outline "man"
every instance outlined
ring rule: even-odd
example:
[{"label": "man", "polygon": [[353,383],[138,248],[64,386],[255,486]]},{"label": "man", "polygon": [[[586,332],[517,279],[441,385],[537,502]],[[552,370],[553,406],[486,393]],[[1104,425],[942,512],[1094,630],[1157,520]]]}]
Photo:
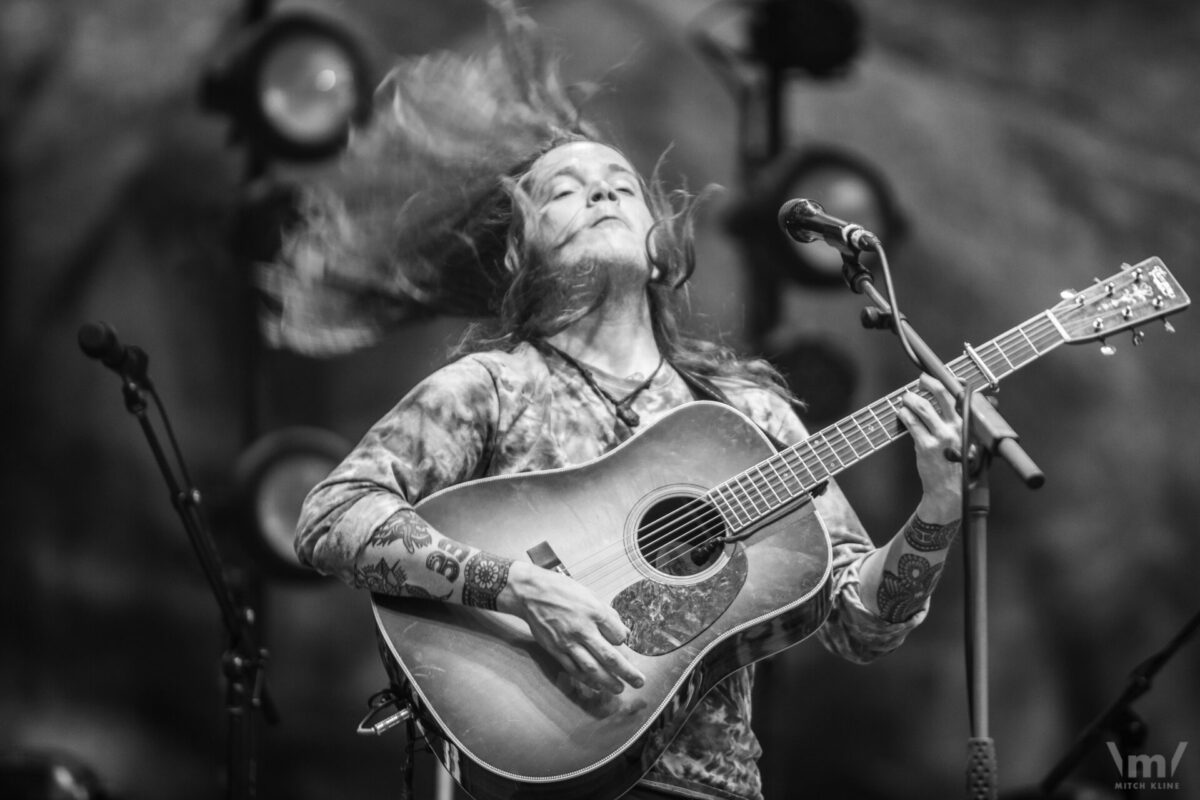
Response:
[{"label": "man", "polygon": [[[676,266],[661,206],[623,154],[595,140],[573,137],[548,149],[509,182],[512,217],[505,263],[513,275],[500,315],[501,329],[484,346],[432,374],[379,421],[346,459],[305,501],[296,547],[302,560],[359,588],[488,608],[523,618],[535,638],[576,681],[614,694],[637,689],[644,680],[622,645],[629,633],[617,613],[570,577],[456,542],[455,531],[434,531],[411,506],[437,490],[469,479],[568,466],[594,459],[679,405],[697,398],[696,387],[713,386],[768,434],[790,444],[807,434],[763,362],[741,362],[722,349],[680,339],[665,301]],[[948,392],[928,378],[921,383],[934,402],[909,393],[899,416],[913,436],[923,494],[909,522],[885,545],[876,550],[835,484],[814,500],[834,542],[833,611],[817,635],[828,648],[854,661],[867,661],[898,646],[921,618],[959,523],[959,470],[943,453],[957,443],[959,420]],[[739,670],[712,690],[631,797],[758,798],[762,794],[755,760],[761,750],[749,727],[751,671]]]}]

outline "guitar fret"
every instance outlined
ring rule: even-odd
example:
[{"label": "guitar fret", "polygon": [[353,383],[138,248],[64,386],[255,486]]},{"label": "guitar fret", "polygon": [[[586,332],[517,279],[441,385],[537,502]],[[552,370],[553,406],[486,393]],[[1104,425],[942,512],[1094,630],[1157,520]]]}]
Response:
[{"label": "guitar fret", "polygon": [[838,424],[837,430],[849,447],[854,457],[855,461],[859,460],[861,456],[850,437],[845,430],[842,429],[841,424]]},{"label": "guitar fret", "polygon": [[1028,345],[1027,340],[1020,331],[1015,331],[1003,336],[1002,350],[1005,354],[1011,368],[1014,372],[1022,364],[1027,363],[1032,357],[1036,357],[1036,351],[1031,351]]},{"label": "guitar fret", "polygon": [[993,347],[1004,360],[1008,367],[1008,373],[1016,369],[1016,368],[1012,361],[1009,358],[1005,350],[996,343],[993,343]]},{"label": "guitar fret", "polygon": [[1019,363],[1015,364],[1014,369],[1031,362],[1037,358],[1042,354],[1043,350],[1039,347],[1034,339],[1027,330],[1025,326],[1019,326],[1010,334],[1008,334],[1009,338],[1017,340],[1018,344],[1014,349],[1018,346],[1021,347]]},{"label": "guitar fret", "polygon": [[1037,348],[1033,345],[1032,341],[1023,329],[1017,328],[1007,338],[1013,342],[1012,348],[1013,352],[1019,358],[1014,362],[1015,366],[1014,369],[1033,360],[1038,356]]},{"label": "guitar fret", "polygon": [[770,480],[762,470],[762,466],[761,464],[754,467],[763,480],[763,482],[775,497],[776,504],[782,502],[782,499],[772,485]]},{"label": "guitar fret", "polygon": [[[720,487],[726,496],[726,500],[734,517],[735,527],[740,527],[750,522],[753,518],[747,511],[737,495],[729,484],[725,483]],[[745,516],[745,522],[742,521],[741,516]],[[737,508],[740,507],[740,514]]]},{"label": "guitar fret", "polygon": [[765,462],[772,472],[780,485],[787,494],[787,499],[791,500],[794,495],[786,480],[779,472],[774,463],[776,459],[773,458]]},{"label": "guitar fret", "polygon": [[1018,327],[1017,330],[1020,333],[1036,356],[1040,354],[1040,350],[1034,342],[1025,331],[1023,327]]},{"label": "guitar fret", "polygon": [[859,422],[857,419],[856,415],[852,415],[850,419],[855,425],[860,433],[867,442],[869,452],[874,450],[876,446],[867,432]]},{"label": "guitar fret", "polygon": [[[845,466],[837,456],[828,440],[823,433],[819,433],[814,437],[810,437],[810,439],[820,437],[819,442],[824,444],[838,462],[840,466]],[[827,463],[826,465],[824,458],[818,455],[818,458],[828,474],[832,475],[837,470],[831,469]],[[816,452],[816,448],[814,444],[814,452]]]},{"label": "guitar fret", "polygon": [[1042,313],[1051,323],[1064,342],[1070,340],[1070,335],[1059,320],[1050,310],[1047,310]]},{"label": "guitar fret", "polygon": [[[764,486],[765,480],[761,482],[748,477],[751,486],[762,500],[767,512],[772,508],[772,502],[764,490]],[[754,469],[758,470],[760,477],[762,474],[757,465]],[[765,488],[770,489],[769,483]],[[757,503],[755,505],[757,512]],[[764,513],[760,511],[759,514]]]},{"label": "guitar fret", "polygon": [[[749,516],[752,520],[761,513],[758,508],[752,495],[749,489],[742,485],[742,481],[746,479],[745,472],[734,478],[740,493],[750,505],[752,512]],[[751,482],[750,489],[755,488]]]},{"label": "guitar fret", "polygon": [[780,461],[788,470],[792,475],[798,487],[803,487],[804,482],[790,462],[789,457],[791,450],[786,450],[771,460],[774,461]]},{"label": "guitar fret", "polygon": [[880,419],[874,408],[875,403],[867,407],[867,411],[871,414],[879,428],[884,434],[886,438],[886,443],[890,443],[892,439],[891,433],[886,423]]},{"label": "guitar fret", "polygon": [[726,509],[722,507],[722,499],[720,495],[720,486],[715,487],[705,495],[722,520],[727,528],[734,528],[732,516]]},{"label": "guitar fret", "polygon": [[[794,450],[801,465],[809,477],[810,487],[814,487],[820,483],[820,481],[810,467],[807,460],[800,454],[798,448],[802,445],[797,445]],[[801,444],[812,451],[807,439]]]}]

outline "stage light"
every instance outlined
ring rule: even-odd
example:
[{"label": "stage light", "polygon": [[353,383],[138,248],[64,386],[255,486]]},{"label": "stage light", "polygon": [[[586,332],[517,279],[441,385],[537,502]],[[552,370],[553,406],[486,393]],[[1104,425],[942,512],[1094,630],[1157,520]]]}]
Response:
[{"label": "stage light", "polygon": [[[843,150],[825,147],[815,148],[785,154],[759,171],[760,179],[752,189],[753,194],[741,202],[729,218],[729,230],[751,251],[754,268],[810,286],[834,286],[842,281],[842,260],[839,251],[820,242],[804,244],[793,241],[778,230],[776,220],[779,208],[791,198],[804,198],[819,202],[830,215],[858,224],[877,235],[886,247],[891,248],[903,241],[908,226],[895,201],[893,192],[882,174],[868,162]],[[865,263],[875,256],[868,252],[862,256]]]},{"label": "stage light", "polygon": [[350,450],[350,444],[335,433],[316,428],[294,427],[273,432],[256,441],[239,458],[235,468],[235,483],[242,520],[250,535],[247,544],[265,572],[284,579],[311,580],[320,578],[319,574],[301,564],[294,552],[295,531],[303,500],[312,487],[325,478]]},{"label": "stage light", "polygon": [[374,80],[365,52],[352,34],[334,22],[308,13],[295,12],[271,17],[246,29],[214,59],[202,82],[201,99],[206,108],[232,116],[235,137],[247,139],[266,154],[295,161],[315,160],[329,157],[345,147],[352,125],[365,123],[370,113]]},{"label": "stage light", "polygon": [[748,28],[752,56],[773,70],[799,69],[817,78],[831,78],[844,74],[859,52],[861,41],[861,20],[855,8],[846,0],[764,0],[755,6]]}]

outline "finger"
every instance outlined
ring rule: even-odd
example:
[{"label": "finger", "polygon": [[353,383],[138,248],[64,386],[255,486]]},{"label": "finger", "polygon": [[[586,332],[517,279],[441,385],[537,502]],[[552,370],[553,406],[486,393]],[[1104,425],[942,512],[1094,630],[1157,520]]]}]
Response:
[{"label": "finger", "polygon": [[642,687],[645,682],[645,678],[620,651],[605,642],[597,642],[592,645],[592,654],[601,666],[606,670],[608,674],[621,680],[636,688]]},{"label": "finger", "polygon": [[913,399],[921,400],[909,392],[902,399],[903,405],[897,411],[897,415],[913,437],[916,442],[926,442],[936,438],[930,428],[932,412],[927,410],[924,414],[917,410]]},{"label": "finger", "polygon": [[624,623],[615,610],[609,609],[607,613],[602,613],[597,620],[597,627],[608,642],[615,645],[621,645],[625,643],[631,634],[630,629]]},{"label": "finger", "polygon": [[944,420],[951,421],[957,418],[956,403],[953,395],[940,381],[924,373],[919,380],[920,385],[933,396],[937,410]]},{"label": "finger", "polygon": [[586,683],[580,672],[579,668],[575,661],[568,653],[565,648],[559,646],[536,628],[531,628],[536,642],[558,662],[565,672],[573,678]]},{"label": "finger", "polygon": [[[617,650],[610,648],[598,649],[593,647],[593,653],[610,672],[636,688],[641,688],[645,682],[645,676],[638,670]],[[610,608],[607,613],[600,618],[597,624],[600,631],[607,641],[614,645],[625,645],[632,633],[616,611]]]},{"label": "finger", "polygon": [[933,436],[940,438],[953,434],[953,426],[931,402],[925,398],[912,392],[906,392],[903,398],[905,406],[912,411],[923,425]]},{"label": "finger", "polygon": [[567,651],[576,664],[582,681],[596,689],[610,692],[615,694],[623,692],[624,685],[621,681],[602,667],[599,662],[588,649],[580,645],[573,645]]}]

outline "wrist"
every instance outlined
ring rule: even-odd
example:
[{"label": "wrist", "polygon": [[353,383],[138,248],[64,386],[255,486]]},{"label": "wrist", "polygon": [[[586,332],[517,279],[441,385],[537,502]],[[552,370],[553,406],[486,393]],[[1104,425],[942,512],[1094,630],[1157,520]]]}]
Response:
[{"label": "wrist", "polygon": [[509,571],[507,583],[496,599],[496,610],[505,613],[521,616],[524,610],[527,591],[535,577],[531,571],[539,568],[529,563],[520,561],[512,561]]},{"label": "wrist", "polygon": [[952,496],[927,494],[922,496],[915,512],[917,517],[922,521],[930,524],[943,525],[957,521],[961,518],[961,497],[956,494]]}]

